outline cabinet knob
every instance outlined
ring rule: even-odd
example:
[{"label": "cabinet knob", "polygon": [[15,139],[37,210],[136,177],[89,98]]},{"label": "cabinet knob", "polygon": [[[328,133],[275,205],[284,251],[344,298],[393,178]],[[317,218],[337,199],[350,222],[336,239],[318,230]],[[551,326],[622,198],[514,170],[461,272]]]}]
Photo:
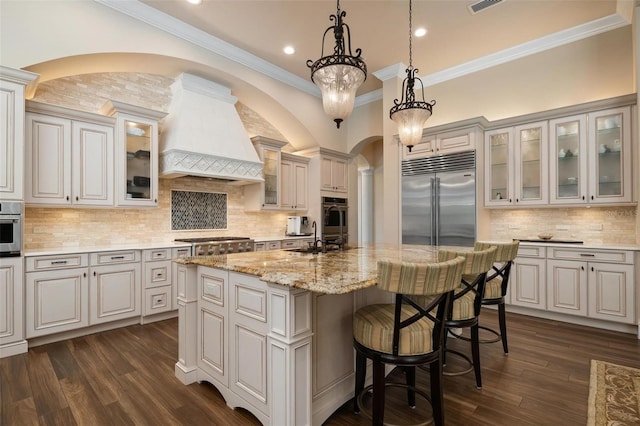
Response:
[{"label": "cabinet knob", "polygon": [[97,274],[95,270],[93,273],[94,278],[96,275],[97,277]]},{"label": "cabinet knob", "polygon": [[77,195],[75,198],[76,201],[79,201],[79,197]]},{"label": "cabinet knob", "polygon": [[83,277],[87,278],[85,277],[87,277],[87,273],[85,271],[83,274]]},{"label": "cabinet knob", "polygon": [[154,203],[158,204],[156,203],[158,202],[157,199],[154,199]]},{"label": "cabinet knob", "polygon": [[585,271],[584,270],[584,266],[581,266],[581,270]]},{"label": "cabinet knob", "polygon": [[594,271],[594,267],[592,265],[591,269],[592,273]]},{"label": "cabinet knob", "polygon": [[70,198],[67,194],[66,199],[67,202],[68,200],[69,202]]},{"label": "cabinet knob", "polygon": [[594,196],[592,194],[591,199],[592,200],[594,200]]},{"label": "cabinet knob", "polygon": [[585,196],[582,196],[582,200],[585,200]]}]

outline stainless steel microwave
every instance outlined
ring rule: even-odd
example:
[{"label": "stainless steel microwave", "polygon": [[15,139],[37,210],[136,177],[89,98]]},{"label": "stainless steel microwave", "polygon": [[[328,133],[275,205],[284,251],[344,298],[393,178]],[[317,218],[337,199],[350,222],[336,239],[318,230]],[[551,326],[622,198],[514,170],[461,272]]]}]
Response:
[{"label": "stainless steel microwave", "polygon": [[7,257],[20,256],[22,249],[22,204],[18,202],[0,202],[0,257]]}]

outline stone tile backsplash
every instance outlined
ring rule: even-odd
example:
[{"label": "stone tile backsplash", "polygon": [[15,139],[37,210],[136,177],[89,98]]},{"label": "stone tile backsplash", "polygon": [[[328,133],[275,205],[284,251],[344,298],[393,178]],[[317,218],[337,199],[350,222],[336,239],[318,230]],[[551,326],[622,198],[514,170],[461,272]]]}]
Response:
[{"label": "stone tile backsplash", "polygon": [[[161,179],[159,187],[159,201],[158,208],[119,208],[115,209],[83,208],[25,207],[24,246],[26,250],[50,249],[134,244],[135,243],[163,243],[181,237],[214,236],[246,236],[256,238],[284,238],[286,227],[286,213],[263,212],[244,212],[244,187],[212,179],[193,177],[184,177],[175,179]],[[227,194],[227,226],[223,229],[201,231],[195,230],[171,230],[171,194],[171,190]]]},{"label": "stone tile backsplash", "polygon": [[553,234],[554,238],[581,240],[588,244],[636,244],[636,231],[637,207],[595,207],[587,208],[581,207],[579,208],[549,208],[518,210],[497,209],[491,210],[491,234],[493,239],[502,240],[508,240],[514,238],[537,238],[538,233],[545,232]]}]

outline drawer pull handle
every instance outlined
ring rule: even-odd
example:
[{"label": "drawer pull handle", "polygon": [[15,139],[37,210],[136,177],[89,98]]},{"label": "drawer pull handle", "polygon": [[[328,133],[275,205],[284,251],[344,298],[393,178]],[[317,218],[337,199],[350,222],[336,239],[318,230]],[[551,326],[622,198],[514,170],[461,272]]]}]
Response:
[{"label": "drawer pull handle", "polygon": [[67,260],[60,260],[58,261],[53,261],[52,260],[51,265],[62,265],[67,264]]},{"label": "drawer pull handle", "polygon": [[111,256],[111,260],[122,260],[126,257],[124,256]]},{"label": "drawer pull handle", "polygon": [[580,256],[585,257],[595,257],[595,254],[581,253]]}]

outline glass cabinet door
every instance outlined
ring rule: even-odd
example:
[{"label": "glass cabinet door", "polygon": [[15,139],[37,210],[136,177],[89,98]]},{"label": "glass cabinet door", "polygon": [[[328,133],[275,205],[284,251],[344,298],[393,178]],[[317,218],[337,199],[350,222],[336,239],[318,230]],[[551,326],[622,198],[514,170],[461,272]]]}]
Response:
[{"label": "glass cabinet door", "polygon": [[513,130],[510,128],[491,131],[485,133],[486,170],[486,174],[485,178],[486,182],[485,201],[486,205],[509,205],[512,201],[513,197],[512,175],[512,151]]},{"label": "glass cabinet door", "polygon": [[124,124],[126,145],[126,199],[131,200],[152,202],[152,175],[151,160],[153,125],[142,122],[124,119]]},{"label": "glass cabinet door", "polygon": [[546,122],[541,122],[515,127],[515,157],[516,161],[515,180],[515,187],[516,191],[515,195],[517,204],[544,204],[548,203],[548,169],[547,136],[548,128]]},{"label": "glass cabinet door", "polygon": [[551,146],[550,156],[552,164],[551,171],[551,203],[561,203],[565,204],[578,203],[584,203],[587,197],[586,166],[586,119],[584,115],[552,120],[549,123]]},{"label": "glass cabinet door", "polygon": [[264,199],[263,201],[264,207],[278,207],[278,190],[279,186],[278,182],[279,168],[279,158],[280,154],[279,150],[274,150],[267,148],[263,148],[263,155],[264,193]]},{"label": "glass cabinet door", "polygon": [[590,148],[593,158],[589,163],[590,171],[591,192],[589,198],[589,202],[618,202],[631,201],[631,190],[630,161],[625,157],[630,157],[628,140],[630,139],[629,107],[592,113],[589,115],[590,141]]}]

